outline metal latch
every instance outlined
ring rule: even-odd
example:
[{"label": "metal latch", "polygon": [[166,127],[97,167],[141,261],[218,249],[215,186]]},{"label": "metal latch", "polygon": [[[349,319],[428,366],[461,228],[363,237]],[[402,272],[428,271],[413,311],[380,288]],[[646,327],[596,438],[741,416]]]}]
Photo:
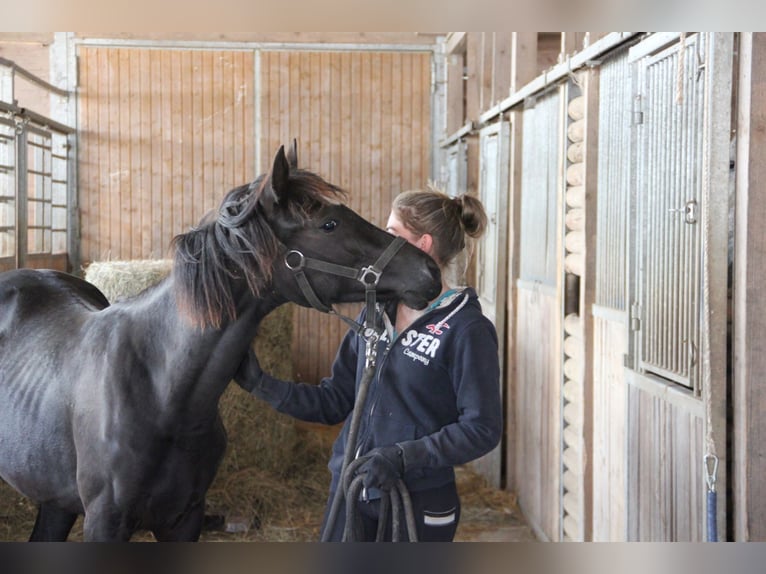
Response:
[{"label": "metal latch", "polygon": [[696,200],[691,200],[686,203],[684,212],[685,222],[689,224],[697,223],[698,217],[698,204]]}]

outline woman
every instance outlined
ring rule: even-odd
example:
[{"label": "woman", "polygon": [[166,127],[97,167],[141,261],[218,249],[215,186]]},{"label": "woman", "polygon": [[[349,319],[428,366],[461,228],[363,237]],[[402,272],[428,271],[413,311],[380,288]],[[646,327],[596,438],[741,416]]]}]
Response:
[{"label": "woman", "polygon": [[[482,313],[476,293],[472,288],[451,288],[444,279],[442,292],[425,310],[414,310],[394,301],[384,312],[386,331],[379,342],[375,377],[371,380],[358,433],[356,456],[369,455],[357,472],[364,475],[365,492],[357,503],[366,540],[375,540],[381,491],[387,491],[402,477],[412,500],[419,541],[452,541],[460,518],[460,505],[453,468],[486,454],[499,443],[502,427],[497,336],[493,325]],[[317,385],[280,381],[262,372],[253,352],[240,368],[235,382],[282,412],[306,421],[332,425],[346,421],[334,445],[329,465],[332,476],[328,509],[337,490],[357,387],[364,371],[365,343],[351,330],[340,344],[330,376]],[[479,238],[486,229],[487,219],[480,201],[469,194],[453,198],[432,189],[404,192],[395,198],[386,229],[426,252],[440,265],[443,279],[448,265],[466,248],[466,237]],[[341,541],[345,517],[343,508],[338,514],[328,540]]]}]

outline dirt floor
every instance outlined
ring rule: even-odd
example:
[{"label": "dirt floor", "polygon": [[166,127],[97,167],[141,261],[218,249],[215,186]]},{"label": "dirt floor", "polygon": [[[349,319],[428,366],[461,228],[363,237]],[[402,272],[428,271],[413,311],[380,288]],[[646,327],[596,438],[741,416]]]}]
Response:
[{"label": "dirt floor", "polygon": [[[482,478],[466,468],[458,468],[458,484],[462,502],[462,516],[456,537],[456,542],[489,542],[536,541],[535,536],[524,520],[511,493],[489,487]],[[262,542],[286,541],[299,542],[316,541],[319,537],[319,528],[324,502],[320,501],[294,509],[280,520],[273,520],[266,524],[258,524],[258,519],[233,515],[220,515],[220,521],[215,520],[218,515],[210,516],[208,527],[203,533],[201,541]],[[0,498],[4,502],[0,508],[0,541],[23,541],[27,539],[34,522],[35,510],[31,503],[13,491],[5,483],[0,483]],[[72,541],[82,541],[82,519],[78,519],[70,537]],[[152,534],[140,532],[133,537],[134,541],[153,541]]]}]

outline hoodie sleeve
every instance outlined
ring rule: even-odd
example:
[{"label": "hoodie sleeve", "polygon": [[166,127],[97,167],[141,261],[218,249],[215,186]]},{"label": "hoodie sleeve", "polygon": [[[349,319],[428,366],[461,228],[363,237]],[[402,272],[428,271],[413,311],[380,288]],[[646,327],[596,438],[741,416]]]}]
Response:
[{"label": "hoodie sleeve", "polygon": [[317,385],[279,380],[265,373],[258,395],[278,411],[304,421],[333,425],[344,421],[354,406],[357,357],[357,335],[349,329],[340,345],[333,364],[331,376],[325,378]]},{"label": "hoodie sleeve", "polygon": [[406,470],[427,467],[442,467],[460,465],[475,459],[491,451],[500,441],[502,430],[502,412],[499,379],[500,374],[497,335],[494,327],[488,319],[482,317],[466,326],[454,342],[454,358],[449,369],[457,402],[458,420],[427,436],[414,440],[398,443],[402,450]]}]

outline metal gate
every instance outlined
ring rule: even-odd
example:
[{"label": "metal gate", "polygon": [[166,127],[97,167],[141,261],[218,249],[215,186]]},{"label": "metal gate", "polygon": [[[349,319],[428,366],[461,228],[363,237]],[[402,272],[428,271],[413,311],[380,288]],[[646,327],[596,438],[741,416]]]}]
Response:
[{"label": "metal gate", "polygon": [[696,34],[676,44],[640,59],[635,71],[634,119],[636,144],[636,185],[635,189],[637,253],[637,296],[631,311],[631,328],[637,332],[637,366],[640,371],[654,374],[689,388],[696,388],[699,358],[700,244],[701,236],[700,216],[703,164],[703,130],[705,115],[705,34]]},{"label": "metal gate", "polygon": [[71,197],[70,157],[72,146],[69,140],[75,130],[42,115],[18,106],[15,97],[15,81],[17,76],[43,90],[63,96],[67,94],[7,60],[0,60],[0,134],[0,270],[24,267],[52,267],[68,271],[69,228]]}]

